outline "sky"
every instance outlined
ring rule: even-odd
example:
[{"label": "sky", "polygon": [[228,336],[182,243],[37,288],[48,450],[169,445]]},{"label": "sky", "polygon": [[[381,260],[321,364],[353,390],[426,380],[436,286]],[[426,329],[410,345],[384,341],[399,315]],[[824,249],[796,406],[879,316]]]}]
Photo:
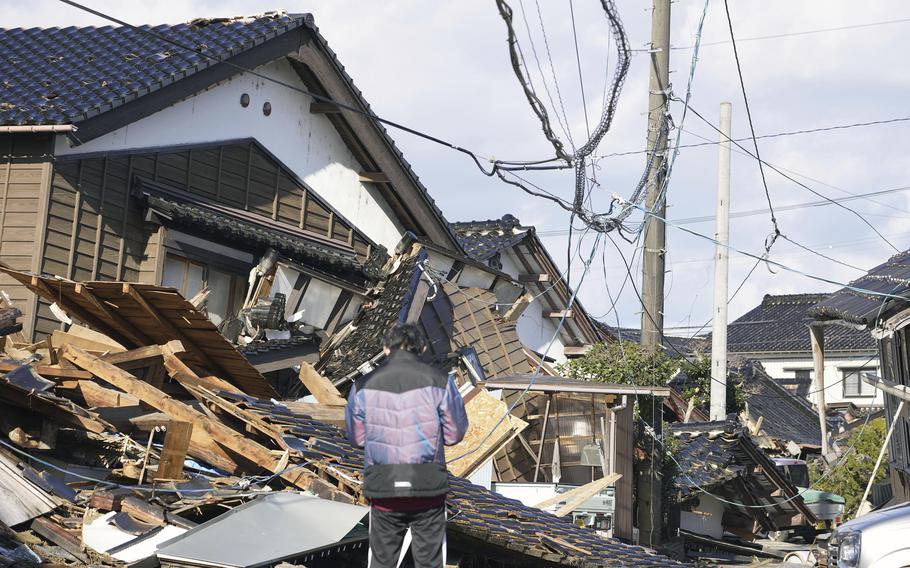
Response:
[{"label": "sky", "polygon": [[[462,146],[487,159],[522,160],[545,159],[554,155],[510,67],[505,27],[493,0],[428,1],[424,0],[322,0],[269,3],[241,0],[197,0],[137,1],[84,0],[91,7],[135,24],[178,23],[196,18],[255,14],[276,9],[310,13],[377,114]],[[757,305],[765,294],[832,291],[910,245],[910,190],[843,202],[853,212],[834,205],[788,209],[789,205],[910,186],[910,121],[757,140],[762,159],[809,187],[802,187],[766,167],[767,197],[756,160],[733,149],[731,211],[763,211],[730,220],[731,247],[761,255],[772,226],[767,204],[770,196],[780,232],[799,245],[778,238],[768,257],[791,270],[760,266],[745,280],[756,261],[736,252],[730,253],[730,292],[742,286],[730,303],[731,320]],[[908,117],[906,53],[910,53],[910,5],[895,0],[865,3],[837,0],[729,0],[729,8],[755,133],[762,135]],[[497,218],[510,213],[537,230],[563,270],[570,250],[574,256],[569,274],[587,311],[612,325],[639,327],[640,245],[603,239],[586,274],[581,259],[591,256],[594,234],[568,239],[569,216],[564,210],[485,175],[465,155],[401,132],[390,132],[450,222]],[[568,135],[555,128],[568,147],[586,140],[586,123],[592,126],[602,110],[607,77],[613,73],[617,56],[599,0],[511,0],[520,45],[537,89],[548,106],[544,82],[561,114],[564,106]],[[711,318],[714,244],[677,227],[713,237],[718,154],[716,145],[680,149],[668,186],[668,218],[672,221],[708,216],[709,221],[668,226],[665,316],[668,334],[691,335]],[[649,1],[616,0],[634,54],[613,124],[595,153],[597,185],[591,195],[595,210],[607,210],[612,194],[628,197],[642,176],[645,154],[611,155],[645,149],[651,9]],[[723,1],[709,1],[689,105],[716,125],[721,101],[732,102],[734,139],[750,134]],[[670,68],[673,94],[685,97],[697,26],[705,5],[702,0],[679,0],[672,3]],[[100,19],[54,0],[0,1],[0,21],[4,27],[106,25]],[[670,108],[682,145],[718,140],[717,131],[690,112],[682,122],[683,106],[677,103]],[[564,198],[573,195],[572,171],[528,173],[529,180]],[[630,283],[621,253],[631,265],[635,286]]]}]

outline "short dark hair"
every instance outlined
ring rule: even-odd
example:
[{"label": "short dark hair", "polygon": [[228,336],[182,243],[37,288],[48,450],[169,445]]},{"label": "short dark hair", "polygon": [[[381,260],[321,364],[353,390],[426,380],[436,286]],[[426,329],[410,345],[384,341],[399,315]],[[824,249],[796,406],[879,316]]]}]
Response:
[{"label": "short dark hair", "polygon": [[383,338],[383,346],[391,350],[404,350],[416,354],[420,354],[426,349],[427,341],[423,332],[417,325],[410,323],[397,323],[386,332]]}]

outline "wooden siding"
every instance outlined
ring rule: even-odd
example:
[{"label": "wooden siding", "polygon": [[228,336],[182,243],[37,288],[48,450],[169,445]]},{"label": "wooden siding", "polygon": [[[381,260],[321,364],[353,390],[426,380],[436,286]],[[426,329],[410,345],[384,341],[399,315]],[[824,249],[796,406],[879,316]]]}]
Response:
[{"label": "wooden siding", "polygon": [[[35,254],[39,248],[43,211],[47,208],[46,194],[51,175],[50,154],[52,147],[52,137],[48,135],[18,135],[6,134],[0,136],[0,220],[0,261],[15,269],[31,271],[36,270],[39,256]],[[0,290],[4,290],[10,298],[26,315],[22,320],[24,331],[27,337],[33,330],[33,319],[27,315],[36,313],[37,298],[23,286],[3,274],[0,278]]]},{"label": "wooden siding", "polygon": [[[244,141],[221,145],[134,153],[62,158],[56,163],[50,191],[43,250],[38,271],[77,280],[122,280],[156,284],[160,281],[165,228],[144,221],[142,207],[130,194],[132,178],[140,176],[164,183],[236,209],[248,211],[280,226],[287,225],[312,233],[314,238],[333,241],[344,247],[352,247],[362,259],[369,254],[370,243],[330,209],[287,170],[254,142]],[[60,326],[45,304],[38,307],[35,331],[39,337]],[[30,252],[25,245],[10,243],[10,250]],[[33,212],[30,226],[36,226]]]}]

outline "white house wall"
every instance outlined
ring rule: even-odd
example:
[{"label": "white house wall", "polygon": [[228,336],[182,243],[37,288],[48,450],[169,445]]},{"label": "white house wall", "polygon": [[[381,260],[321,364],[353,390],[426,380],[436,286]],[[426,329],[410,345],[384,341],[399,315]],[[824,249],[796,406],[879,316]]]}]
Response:
[{"label": "white house wall", "polygon": [[[543,298],[539,297],[526,308],[519,318],[516,325],[519,338],[525,346],[539,353],[543,353],[559,362],[565,362],[564,343],[561,337],[557,337],[551,347],[549,345],[557,331],[558,321],[544,317],[544,313],[549,311],[543,303]],[[502,271],[516,279],[523,272],[512,251],[506,251],[501,257]],[[535,288],[531,288],[533,294],[540,293]]]},{"label": "white house wall", "polygon": [[[207,90],[147,117],[79,146],[71,147],[63,136],[58,136],[55,152],[58,156],[107,151],[135,150],[186,144],[201,144],[253,137],[279,159],[321,197],[370,238],[392,251],[404,232],[388,205],[372,185],[359,182],[360,166],[326,117],[309,111],[312,97],[247,73],[242,73]],[[304,88],[303,84],[285,59],[271,62],[256,69],[259,74]],[[242,94],[250,95],[250,104],[244,109],[240,104]],[[265,116],[262,109],[265,102],[271,103],[271,115]]]},{"label": "white house wall", "polygon": [[[851,402],[858,407],[871,406],[883,406],[884,402],[882,392],[876,389],[874,397],[843,397],[842,370],[860,368],[879,369],[879,363],[878,356],[871,359],[869,355],[857,357],[834,357],[826,354],[824,378],[825,382],[825,398],[826,404],[841,402]],[[751,355],[750,359],[757,360],[761,362],[765,369],[772,378],[793,378],[793,371],[799,369],[814,370],[812,357],[794,358],[763,358]],[[813,380],[808,398],[813,404],[817,404],[816,386]]]}]

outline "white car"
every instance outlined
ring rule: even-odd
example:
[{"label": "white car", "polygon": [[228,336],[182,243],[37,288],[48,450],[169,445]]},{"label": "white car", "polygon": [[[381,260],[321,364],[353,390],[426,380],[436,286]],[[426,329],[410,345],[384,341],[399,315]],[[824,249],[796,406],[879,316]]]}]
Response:
[{"label": "white car", "polygon": [[831,536],[828,545],[828,567],[833,568],[902,568],[910,566],[910,503],[905,503],[861,516],[838,527]]}]

